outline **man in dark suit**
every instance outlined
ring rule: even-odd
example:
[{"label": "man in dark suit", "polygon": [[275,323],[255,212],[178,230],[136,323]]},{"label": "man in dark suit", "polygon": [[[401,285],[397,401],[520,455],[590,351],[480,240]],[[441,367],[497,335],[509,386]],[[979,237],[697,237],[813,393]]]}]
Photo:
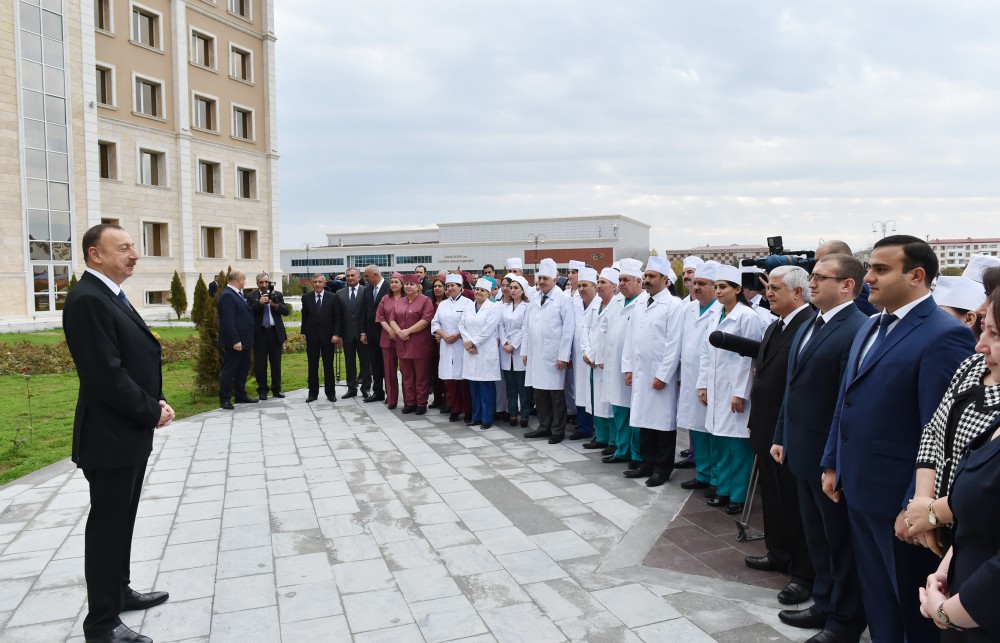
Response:
[{"label": "man in dark suit", "polygon": [[[336,293],[336,297],[341,328],[340,339],[344,353],[347,384],[348,390],[342,397],[349,398],[356,396],[360,387],[363,397],[368,397],[372,382],[372,376],[369,364],[369,353],[366,346],[361,343],[361,334],[363,330],[362,307],[362,295],[363,289],[360,285],[360,271],[356,268],[349,268],[345,274],[346,285]],[[357,368],[360,361],[360,374]]]},{"label": "man in dark suit", "polygon": [[814,312],[809,306],[808,273],[798,266],[782,266],[772,270],[765,289],[770,311],[779,318],[769,326],[763,338],[755,364],[749,420],[750,442],[757,459],[767,553],[762,556],[746,556],[745,562],[748,567],[765,571],[786,571],[792,580],[778,595],[779,603],[796,604],[804,602],[810,598],[814,574],[803,535],[794,478],[789,470],[770,456],[774,433],[785,390],[789,352],[797,330],[814,318]]},{"label": "man in dark suit", "polygon": [[376,265],[370,265],[365,268],[364,274],[367,285],[363,290],[361,306],[361,315],[362,324],[360,340],[367,352],[372,381],[371,394],[364,398],[365,402],[385,401],[384,380],[384,364],[380,343],[382,328],[380,324],[375,321],[377,309],[383,297],[389,292],[388,284]]},{"label": "man in dark suit", "polygon": [[340,341],[339,330],[338,306],[334,299],[335,295],[325,290],[326,279],[324,275],[316,273],[311,280],[313,291],[302,296],[302,314],[301,333],[306,339],[308,370],[308,393],[307,402],[312,402],[318,399],[319,383],[318,373],[320,359],[322,358],[324,373],[324,389],[327,399],[332,402],[336,401],[335,388],[336,384],[333,367],[336,344]]},{"label": "man in dark suit", "polygon": [[85,533],[85,570],[89,607],[83,626],[87,642],[152,642],[125,626],[118,616],[121,611],[145,609],[168,600],[167,592],[138,593],[131,589],[129,561],[134,524],[146,466],[152,446],[154,429],[169,425],[175,414],[162,395],[161,347],[137,312],[132,308],[120,286],[133,273],[139,255],[129,234],[120,226],[103,224],[90,228],[81,239],[87,269],[66,300],[63,315],[64,336],[76,366],[80,385],[73,430],[72,460],[82,469],[90,487],[90,510]]},{"label": "man in dark suit", "polygon": [[813,595],[814,605],[802,610],[779,611],[779,619],[790,625],[806,628],[822,628],[822,632],[808,640],[812,643],[856,643],[867,626],[850,532],[846,499],[834,504],[823,492],[818,473],[828,437],[841,379],[845,370],[849,351],[858,330],[868,319],[854,304],[865,274],[863,264],[849,254],[829,254],[817,262],[810,277],[811,302],[820,311],[815,321],[801,326],[790,351],[786,393],[775,431],[771,453],[775,461],[784,463],[795,477],[803,530],[814,570]]},{"label": "man in dark suit", "polygon": [[[255,314],[254,365],[259,400],[266,400],[269,390],[273,397],[283,398],[281,378],[281,358],[284,344],[287,338],[282,318],[290,313],[288,306],[284,303],[282,293],[275,290],[267,272],[260,272],[256,279],[258,289],[251,294],[250,299]],[[268,363],[271,370],[271,384],[269,389],[267,382]]]},{"label": "man in dark suit", "polygon": [[914,490],[914,466],[922,430],[937,407],[959,363],[974,352],[974,336],[956,319],[936,306],[929,288],[939,269],[936,255],[928,244],[913,236],[893,235],[876,242],[865,279],[871,289],[870,301],[884,311],[864,324],[852,344],[822,462],[824,492],[836,501],[842,492],[847,499],[851,534],[873,643],[938,641],[939,635],[932,622],[919,614],[915,593],[938,564],[936,556],[914,544],[905,525],[904,509]]},{"label": "man in dark suit", "polygon": [[240,403],[257,403],[257,399],[249,397],[246,391],[246,381],[249,374],[251,354],[254,344],[255,337],[254,316],[251,304],[245,297],[242,290],[246,281],[245,271],[234,269],[227,276],[227,286],[221,289],[218,298],[219,335],[218,344],[223,353],[223,360],[220,378],[220,408],[233,410],[231,398],[235,389],[235,402]]}]

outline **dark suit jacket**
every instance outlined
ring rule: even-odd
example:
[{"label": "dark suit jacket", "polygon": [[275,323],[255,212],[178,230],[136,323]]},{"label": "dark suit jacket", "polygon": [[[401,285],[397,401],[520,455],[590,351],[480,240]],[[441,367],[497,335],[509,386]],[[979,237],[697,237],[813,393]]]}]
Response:
[{"label": "dark suit jacket", "polygon": [[363,296],[366,288],[358,285],[355,295],[355,301],[352,306],[350,299],[350,287],[346,285],[334,294],[339,307],[338,311],[340,320],[341,336],[342,340],[347,343],[360,341],[360,336],[364,329],[362,316],[363,310]]},{"label": "dark suit jacket", "polygon": [[783,331],[778,330],[779,320],[772,323],[765,332],[755,363],[753,384],[750,395],[750,414],[748,420],[751,446],[756,454],[768,458],[785,390],[789,352],[798,329],[814,318],[815,312],[811,307],[807,307],[795,315]]},{"label": "dark suit jacket", "polygon": [[[287,336],[282,317],[290,314],[290,310],[283,300],[283,294],[279,291],[273,291],[270,296],[271,300],[277,303],[277,306],[270,306],[272,319],[278,340],[283,344],[287,340]],[[263,323],[265,305],[260,304],[261,294],[260,290],[254,290],[250,296],[250,300],[254,313],[254,319],[255,337],[259,337],[264,331]]]},{"label": "dark suit jacket", "polygon": [[800,349],[803,338],[812,323],[800,326],[790,350],[785,396],[774,434],[773,443],[784,446],[786,464],[795,476],[802,479],[809,479],[818,484],[822,470],[820,464],[829,434],[839,388],[846,366],[850,348],[859,329],[869,319],[852,304],[839,312],[812,338],[800,356]]},{"label": "dark suit jacket", "polygon": [[389,285],[388,280],[383,278],[378,292],[373,296],[374,285],[367,285],[363,290],[364,295],[362,305],[361,314],[362,324],[361,331],[367,335],[369,345],[373,343],[377,347],[381,335],[382,329],[381,325],[375,321],[378,306],[384,296],[389,293]]},{"label": "dark suit jacket", "polygon": [[72,460],[83,469],[130,467],[146,461],[151,451],[154,429],[160,419],[162,399],[161,347],[139,315],[118,298],[101,280],[89,273],[85,273],[67,297],[63,312],[63,325],[66,341],[75,363],[80,384],[74,423]]},{"label": "dark suit jacket", "polygon": [[853,509],[893,519],[912,495],[915,460],[922,431],[938,405],[959,363],[974,352],[975,340],[970,330],[938,307],[932,297],[928,297],[899,321],[860,371],[858,367],[862,350],[878,321],[877,317],[868,320],[857,334],[851,347],[844,377],[841,383],[822,466],[837,470],[838,480]]},{"label": "dark suit jacket", "polygon": [[219,345],[222,350],[230,350],[236,343],[242,343],[245,350],[253,346],[255,336],[254,321],[254,315],[250,304],[243,295],[226,286],[222,288],[218,298],[219,328]]},{"label": "dark suit jacket", "polygon": [[316,296],[315,292],[306,293],[302,298],[302,321],[300,331],[309,341],[318,340],[322,343],[329,344],[333,335],[341,335],[340,321],[338,315],[338,305],[335,299],[336,295],[326,290],[323,294],[321,311],[317,311],[316,304]]}]

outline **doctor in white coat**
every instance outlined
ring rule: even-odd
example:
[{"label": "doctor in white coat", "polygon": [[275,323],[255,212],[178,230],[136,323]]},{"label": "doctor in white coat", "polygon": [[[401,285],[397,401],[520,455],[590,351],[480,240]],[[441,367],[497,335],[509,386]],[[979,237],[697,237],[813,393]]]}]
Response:
[{"label": "doctor in white coat", "polygon": [[471,308],[466,310],[459,321],[458,326],[465,350],[462,372],[463,378],[469,382],[472,401],[472,417],[465,425],[479,424],[481,429],[488,429],[492,427],[496,403],[496,381],[500,380],[499,327],[501,314],[500,306],[490,299],[493,283],[488,278],[480,278],[475,285],[475,299]]},{"label": "doctor in white coat", "polygon": [[[742,512],[753,464],[753,454],[749,441],[748,421],[750,408],[749,395],[751,384],[752,358],[714,347],[709,344],[701,357],[698,381],[698,394],[702,404],[706,405],[706,428],[710,435],[710,452],[712,471],[712,483],[716,488],[715,495],[708,499],[708,505],[726,507],[726,512],[732,515]],[[758,341],[763,337],[760,319],[750,306],[740,286],[740,272],[736,267],[722,265],[716,270],[715,292],[722,309],[712,319],[707,333],[717,330]]]},{"label": "doctor in white coat", "polygon": [[666,257],[653,256],[648,259],[643,281],[644,287],[649,296],[646,305],[635,310],[626,333],[621,367],[626,385],[632,388],[630,424],[640,428],[640,450],[642,465],[637,469],[625,471],[624,475],[631,478],[648,477],[645,484],[650,487],[660,486],[668,480],[673,470],[673,461],[676,442],[676,408],[683,325],[683,304],[668,288],[672,271]]},{"label": "doctor in white coat", "polygon": [[582,359],[586,367],[591,388],[592,413],[594,424],[594,438],[582,446],[587,449],[603,449],[608,448],[611,435],[613,413],[604,382],[604,361],[607,327],[607,312],[613,300],[622,298],[618,291],[619,270],[609,267],[602,270],[597,281],[597,296],[593,305],[597,308],[587,330],[587,341]]},{"label": "doctor in white coat", "polygon": [[501,304],[501,319],[499,331],[500,342],[499,353],[501,372],[505,383],[507,411],[511,428],[519,424],[523,429],[528,426],[531,403],[531,390],[525,383],[525,367],[521,352],[521,346],[524,340],[524,322],[529,303],[528,299],[530,287],[523,276],[510,273],[503,278],[510,278],[511,302]]},{"label": "doctor in white coat", "polygon": [[590,328],[595,322],[600,301],[597,296],[597,274],[594,268],[585,267],[578,269],[577,282],[577,294],[580,298],[574,297],[574,309],[576,320],[576,329],[574,339],[572,376],[573,374],[576,408],[576,431],[568,438],[574,440],[593,438],[594,428],[591,377],[591,370],[584,359],[584,355],[589,348]]},{"label": "doctor in white coat", "polygon": [[446,299],[439,304],[431,323],[431,332],[440,339],[438,376],[444,383],[446,391],[446,399],[450,412],[449,421],[456,422],[464,415],[467,422],[472,418],[471,394],[467,380],[463,379],[463,367],[465,352],[458,325],[466,310],[473,308],[473,302],[462,295],[462,275],[453,273],[446,276]]},{"label": "doctor in white coat", "polygon": [[536,278],[537,292],[533,295],[526,315],[525,340],[522,344],[522,353],[526,367],[526,378],[533,388],[539,428],[525,434],[526,438],[549,437],[549,443],[556,444],[565,438],[566,412],[565,383],[570,362],[575,323],[571,297],[556,286],[557,265],[550,257],[540,261]]}]

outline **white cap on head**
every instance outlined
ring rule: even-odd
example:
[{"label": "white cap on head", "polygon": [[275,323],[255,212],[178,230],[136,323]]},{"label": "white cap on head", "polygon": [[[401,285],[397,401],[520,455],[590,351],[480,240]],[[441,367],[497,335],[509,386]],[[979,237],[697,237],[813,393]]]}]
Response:
[{"label": "white cap on head", "polygon": [[724,265],[720,264],[716,269],[714,281],[726,281],[737,284],[741,284],[741,273],[740,269],[730,265]]},{"label": "white cap on head", "polygon": [[556,278],[558,274],[557,264],[552,258],[544,258],[539,263],[539,267],[537,273],[538,276],[543,276],[552,278]]},{"label": "white cap on head", "polygon": [[513,269],[523,269],[523,263],[521,258],[515,258],[506,258],[506,267],[508,270]]},{"label": "white cap on head", "polygon": [[523,276],[519,275],[509,275],[512,281],[518,283],[521,287],[523,291],[525,300],[529,298],[530,292],[529,285],[527,281]]},{"label": "white cap on head", "polygon": [[975,282],[982,283],[983,279],[983,274],[988,268],[1000,266],[1000,258],[987,255],[976,254],[971,256],[969,263],[964,271],[962,276]]},{"label": "white cap on head", "polygon": [[985,296],[983,285],[965,277],[955,276],[940,276],[937,281],[937,285],[933,291],[933,298],[938,305],[967,310],[975,310],[983,303]]},{"label": "white cap on head", "polygon": [[597,281],[597,273],[595,269],[586,267],[579,268],[578,281],[585,281],[590,282],[596,285]]},{"label": "white cap on head", "polygon": [[672,275],[676,278],[671,268],[669,260],[667,258],[658,256],[652,256],[647,259],[646,269],[657,272],[668,277]]},{"label": "white cap on head", "polygon": [[621,273],[616,269],[612,267],[608,267],[603,269],[600,273],[599,277],[608,281],[616,285],[618,284],[618,279]]},{"label": "white cap on head", "polygon": [[476,281],[475,288],[480,289],[478,288],[484,289],[488,291],[492,291],[493,286],[493,282],[490,280],[485,278],[481,278]]},{"label": "white cap on head", "polygon": [[568,268],[571,270],[575,270],[579,271],[586,267],[586,263],[582,261],[574,260],[570,260],[568,263]]},{"label": "white cap on head", "polygon": [[695,268],[704,262],[701,258],[697,256],[691,255],[692,256],[685,257],[683,261],[683,269],[686,270],[690,268]]},{"label": "white cap on head", "polygon": [[642,262],[636,259],[628,258],[620,259],[620,274],[635,277],[640,279],[643,277]]},{"label": "white cap on head", "polygon": [[696,268],[695,279],[704,279],[715,282],[716,274],[717,270],[720,265],[718,261],[710,260],[699,264]]},{"label": "white cap on head", "polygon": [[610,267],[616,270],[620,270],[620,260],[618,261],[614,261]]},{"label": "white cap on head", "polygon": [[463,284],[463,280],[462,275],[454,273],[449,273],[446,277],[445,283],[448,284],[454,283],[460,286],[464,285]]}]

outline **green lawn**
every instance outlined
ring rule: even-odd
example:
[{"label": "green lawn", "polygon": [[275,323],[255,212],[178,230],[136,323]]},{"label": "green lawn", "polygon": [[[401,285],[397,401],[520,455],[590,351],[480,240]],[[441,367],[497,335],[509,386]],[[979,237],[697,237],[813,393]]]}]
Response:
[{"label": "green lawn", "polygon": [[[9,343],[20,343],[24,341],[39,344],[53,344],[64,340],[64,335],[61,329],[24,333],[0,333],[0,344]],[[152,327],[151,329],[164,340],[179,339],[197,335],[197,329],[186,327]]]}]

